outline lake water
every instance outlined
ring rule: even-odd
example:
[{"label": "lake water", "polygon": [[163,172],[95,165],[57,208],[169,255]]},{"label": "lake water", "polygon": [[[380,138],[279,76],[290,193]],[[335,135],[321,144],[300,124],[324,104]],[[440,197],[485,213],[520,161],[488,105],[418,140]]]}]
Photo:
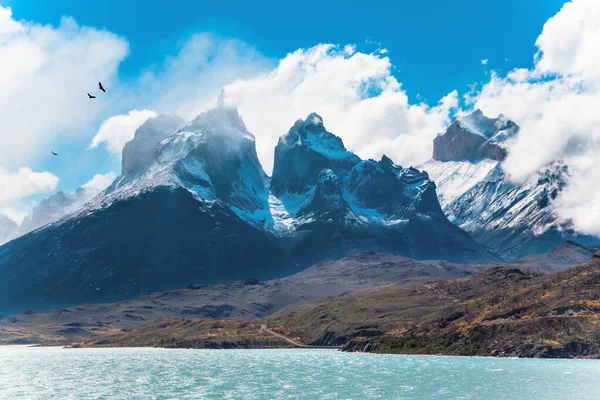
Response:
[{"label": "lake water", "polygon": [[178,350],[141,348],[95,349],[31,348],[19,347],[0,347],[0,399],[278,399],[584,399],[600,399],[600,361],[576,360],[539,360],[462,357],[379,355],[338,352],[331,350]]}]

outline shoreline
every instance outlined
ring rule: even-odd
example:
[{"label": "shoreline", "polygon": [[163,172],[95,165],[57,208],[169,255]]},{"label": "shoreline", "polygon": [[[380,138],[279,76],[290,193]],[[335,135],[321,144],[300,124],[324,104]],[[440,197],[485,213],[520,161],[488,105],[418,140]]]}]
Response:
[{"label": "shoreline", "polygon": [[464,358],[503,359],[538,360],[567,360],[600,361],[600,358],[588,357],[528,357],[506,356],[480,355],[431,354],[397,353],[360,352],[358,351],[344,351],[338,348],[313,346],[301,347],[269,347],[227,348],[206,348],[184,347],[144,346],[82,346],[33,344],[29,345],[19,344],[0,344],[0,351],[2,348],[55,349],[67,349],[71,350],[88,349],[150,349],[173,350],[227,351],[262,350],[289,350],[334,351],[347,354],[357,354],[380,356],[424,357],[449,357]]},{"label": "shoreline", "polygon": [[474,355],[424,354],[398,353],[351,352],[344,351],[332,348],[306,347],[266,347],[215,349],[217,348],[181,348],[150,346],[85,346],[77,347],[50,345],[32,345],[10,344],[0,344],[0,350],[7,348],[15,349],[19,348],[26,349],[87,350],[108,350],[125,349],[129,350],[140,349],[173,350],[204,351],[252,351],[261,350],[265,351],[284,350],[301,350],[335,352],[346,354],[355,354],[379,356],[391,356],[427,358],[435,357],[446,358],[457,358],[480,359],[492,360],[496,359],[509,360],[538,360],[549,361],[553,360],[560,361],[595,361],[600,362],[600,359],[596,358],[575,357],[569,358],[550,358],[528,357],[514,357]]}]

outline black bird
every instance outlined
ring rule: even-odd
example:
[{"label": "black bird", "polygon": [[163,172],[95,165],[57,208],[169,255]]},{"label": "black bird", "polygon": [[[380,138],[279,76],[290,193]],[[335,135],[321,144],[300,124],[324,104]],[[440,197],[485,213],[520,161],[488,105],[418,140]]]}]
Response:
[{"label": "black bird", "polygon": [[101,82],[99,82],[99,89],[104,92],[106,92],[106,91],[103,86]]},{"label": "black bird", "polygon": [[59,155],[57,154],[59,153],[56,153],[53,151],[50,152],[55,156]]},{"label": "black bird", "polygon": [[92,95],[88,93],[87,94],[90,99],[93,99],[97,97]]}]

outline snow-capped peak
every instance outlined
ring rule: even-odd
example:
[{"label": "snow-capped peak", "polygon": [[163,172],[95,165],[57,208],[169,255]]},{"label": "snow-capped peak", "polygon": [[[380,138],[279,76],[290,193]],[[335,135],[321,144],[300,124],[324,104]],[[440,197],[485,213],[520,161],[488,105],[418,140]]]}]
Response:
[{"label": "snow-capped peak", "polygon": [[322,117],[313,112],[303,120],[299,118],[289,132],[284,135],[280,138],[280,143],[288,147],[293,147],[302,146],[321,154],[329,158],[344,159],[342,158],[353,159],[357,162],[359,161],[358,157],[346,149],[341,138],[327,131],[324,126]]},{"label": "snow-capped peak", "polygon": [[217,107],[206,111],[202,113],[180,130],[184,132],[200,132],[219,135],[236,136],[254,141],[254,137],[247,129],[241,117],[238,112],[237,108],[219,104]]}]

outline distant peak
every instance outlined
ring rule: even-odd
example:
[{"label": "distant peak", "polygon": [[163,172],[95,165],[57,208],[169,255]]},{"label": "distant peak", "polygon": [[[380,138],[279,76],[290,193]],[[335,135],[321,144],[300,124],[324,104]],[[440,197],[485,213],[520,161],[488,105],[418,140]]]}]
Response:
[{"label": "distant peak", "polygon": [[222,88],[217,100],[217,107],[220,107],[225,106],[224,95],[225,95],[224,90],[224,88]]},{"label": "distant peak", "polygon": [[137,138],[142,138],[149,135],[154,137],[156,130],[170,130],[173,132],[178,128],[184,125],[185,121],[180,117],[176,115],[168,114],[159,114],[155,117],[152,117],[147,119],[136,131],[134,137]]},{"label": "distant peak", "polygon": [[309,114],[305,121],[306,124],[317,126],[319,127],[323,127],[323,120],[321,116],[314,112],[310,114]]}]

